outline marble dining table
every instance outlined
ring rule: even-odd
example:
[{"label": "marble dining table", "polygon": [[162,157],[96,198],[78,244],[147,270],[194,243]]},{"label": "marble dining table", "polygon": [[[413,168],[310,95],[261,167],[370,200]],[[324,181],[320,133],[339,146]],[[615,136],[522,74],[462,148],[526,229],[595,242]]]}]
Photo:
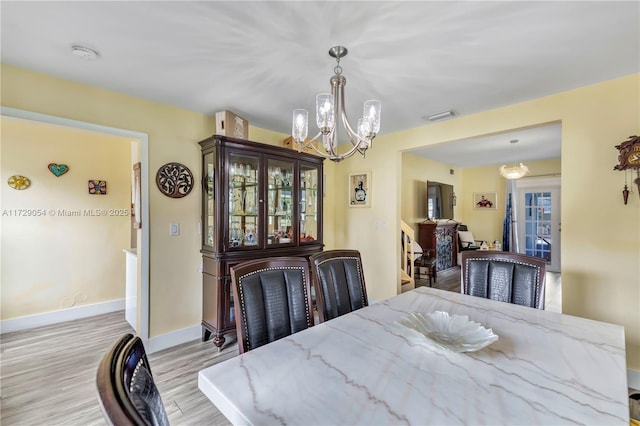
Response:
[{"label": "marble dining table", "polygon": [[[303,425],[402,425],[488,424],[553,425],[564,424],[629,425],[624,329],[617,325],[425,287],[415,289],[302,331],[200,371],[198,377],[199,388],[233,424],[269,425],[274,424]],[[467,316],[498,335],[498,340],[477,352],[456,352],[440,347],[416,332],[398,324],[399,320],[414,312],[430,313],[435,311]]]}]

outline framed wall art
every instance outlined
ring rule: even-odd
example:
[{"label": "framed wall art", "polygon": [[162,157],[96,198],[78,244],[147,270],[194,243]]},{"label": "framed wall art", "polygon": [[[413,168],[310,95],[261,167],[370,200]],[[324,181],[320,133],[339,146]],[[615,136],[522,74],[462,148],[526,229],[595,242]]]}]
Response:
[{"label": "framed wall art", "polygon": [[473,202],[474,204],[472,208],[482,210],[497,210],[497,192],[481,192],[473,194]]},{"label": "framed wall art", "polygon": [[371,178],[369,172],[363,172],[361,173],[355,173],[349,174],[349,203],[350,207],[371,207]]},{"label": "framed wall art", "polygon": [[163,165],[158,170],[156,176],[156,184],[161,193],[171,198],[181,198],[189,194],[193,188],[194,180],[193,176],[189,168],[181,163],[172,162]]},{"label": "framed wall art", "polygon": [[104,180],[89,180],[88,183],[88,190],[89,194],[96,195],[106,195],[107,193],[107,182]]}]

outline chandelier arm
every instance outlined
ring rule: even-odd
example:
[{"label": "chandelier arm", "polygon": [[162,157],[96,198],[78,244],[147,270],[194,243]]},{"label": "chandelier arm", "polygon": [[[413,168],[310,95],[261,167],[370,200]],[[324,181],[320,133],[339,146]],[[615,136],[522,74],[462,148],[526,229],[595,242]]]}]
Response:
[{"label": "chandelier arm", "polygon": [[299,143],[299,153],[303,149],[309,147],[319,155],[325,158],[329,158],[336,157],[336,153],[332,150],[325,152],[320,151],[313,142],[319,141],[320,136],[322,136],[322,132],[318,132],[318,134],[311,139],[305,142]]},{"label": "chandelier arm", "polygon": [[300,141],[296,139],[296,141],[298,145],[298,152],[301,152],[303,148],[304,149],[310,146],[311,147],[315,149],[313,142],[316,142],[318,139],[322,134],[320,131],[318,134],[311,139],[304,141]]},{"label": "chandelier arm", "polygon": [[331,160],[335,162],[338,162],[342,160],[350,157],[358,150],[358,146],[353,146],[350,150],[344,153],[339,155],[334,152],[335,153],[323,153],[318,151],[320,156]]},{"label": "chandelier arm", "polygon": [[[340,93],[339,102],[340,107],[341,111],[341,118],[347,134],[349,139],[353,146],[363,157],[367,149],[371,147],[371,143],[375,137],[375,133],[370,139],[360,137],[358,133],[354,131],[349,122],[348,117],[346,111],[344,98],[344,83],[339,88]],[[354,149],[349,150],[349,155],[353,155],[355,151]]]},{"label": "chandelier arm", "polygon": [[[353,146],[350,150],[343,154],[339,155],[332,149],[326,152],[321,151],[311,142],[317,141],[322,134],[320,131],[314,138],[306,142],[302,146],[302,148],[310,147],[320,156],[329,159],[333,161],[338,162],[351,156],[355,153],[356,149],[357,150],[362,153],[364,152],[358,150],[358,146]],[[333,131],[329,134],[333,133]]]},{"label": "chandelier arm", "polygon": [[370,142],[366,139],[360,137],[356,131],[354,131],[349,122],[347,114],[345,105],[344,86],[346,83],[346,79],[343,77],[339,84],[334,87],[334,98],[338,100],[340,111],[340,117],[348,137],[353,146],[357,147],[359,152],[362,154],[365,152],[360,147],[361,144],[370,145]]}]

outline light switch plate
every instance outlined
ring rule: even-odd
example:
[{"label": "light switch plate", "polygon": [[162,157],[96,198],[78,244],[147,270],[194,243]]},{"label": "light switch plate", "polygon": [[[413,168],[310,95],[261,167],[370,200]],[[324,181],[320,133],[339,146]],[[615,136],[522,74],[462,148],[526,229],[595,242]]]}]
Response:
[{"label": "light switch plate", "polygon": [[179,235],[180,231],[180,228],[178,223],[171,223],[170,226],[170,236],[175,236]]}]

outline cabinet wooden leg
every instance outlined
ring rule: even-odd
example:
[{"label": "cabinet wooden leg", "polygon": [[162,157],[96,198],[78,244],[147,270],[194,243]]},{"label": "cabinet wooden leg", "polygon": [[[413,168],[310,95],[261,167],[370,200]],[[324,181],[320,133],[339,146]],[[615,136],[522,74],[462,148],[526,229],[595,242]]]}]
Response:
[{"label": "cabinet wooden leg", "polygon": [[216,334],[213,339],[213,343],[217,348],[219,352],[221,350],[221,348],[226,340],[224,336]]}]

